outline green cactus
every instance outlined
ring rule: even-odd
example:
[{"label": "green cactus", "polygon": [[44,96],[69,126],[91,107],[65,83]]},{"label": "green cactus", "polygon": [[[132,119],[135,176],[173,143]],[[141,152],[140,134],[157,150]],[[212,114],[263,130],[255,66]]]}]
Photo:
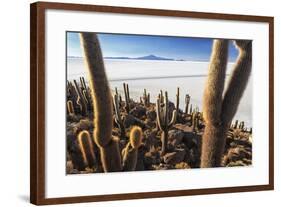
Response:
[{"label": "green cactus", "polygon": [[140,127],[136,126],[133,126],[130,132],[130,140],[122,152],[123,162],[123,171],[134,171],[136,167],[137,163],[138,153],[138,149],[141,144],[143,136],[142,130]]},{"label": "green cactus", "polygon": [[207,82],[205,88],[203,102],[203,111],[205,123],[205,128],[202,140],[202,144],[201,167],[217,167],[221,166],[221,160],[225,146],[226,134],[229,128],[231,121],[237,110],[241,98],[245,89],[251,71],[252,57],[252,41],[235,41],[236,44],[239,50],[239,55],[237,59],[229,82],[224,95],[223,94],[227,62],[228,50],[228,40],[215,40],[213,46],[209,69]]},{"label": "green cactus", "polygon": [[83,50],[85,59],[86,67],[88,71],[88,76],[91,92],[95,115],[94,116],[94,139],[100,150],[103,169],[106,172],[121,171],[122,167],[121,164],[121,160],[119,148],[119,140],[113,137],[112,136],[112,130],[113,124],[112,120],[113,116],[113,109],[112,98],[110,89],[105,71],[101,50],[97,36],[95,33],[90,33],[86,32],[80,34],[81,45]]},{"label": "green cactus", "polygon": [[177,110],[173,110],[172,116],[170,122],[169,119],[169,107],[168,94],[169,93],[165,92],[165,96],[164,103],[161,104],[161,96],[160,94],[160,98],[157,99],[156,106],[157,122],[158,126],[161,131],[161,136],[162,148],[161,155],[163,155],[166,153],[167,149],[168,135],[168,131],[174,124],[176,120],[177,112]]},{"label": "green cactus", "polygon": [[91,169],[96,163],[96,159],[95,157],[93,144],[91,138],[91,137],[88,131],[84,130],[78,134],[78,145],[80,150],[82,154],[83,160],[85,165],[90,167]]}]

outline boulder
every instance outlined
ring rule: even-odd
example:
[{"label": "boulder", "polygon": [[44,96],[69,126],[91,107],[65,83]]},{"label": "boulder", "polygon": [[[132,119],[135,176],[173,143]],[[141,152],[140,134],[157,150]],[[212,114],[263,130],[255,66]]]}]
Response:
[{"label": "boulder", "polygon": [[185,157],[186,152],[185,151],[184,149],[179,149],[175,151],[174,152],[166,153],[163,158],[164,162],[164,163],[172,165],[174,165],[183,161]]}]

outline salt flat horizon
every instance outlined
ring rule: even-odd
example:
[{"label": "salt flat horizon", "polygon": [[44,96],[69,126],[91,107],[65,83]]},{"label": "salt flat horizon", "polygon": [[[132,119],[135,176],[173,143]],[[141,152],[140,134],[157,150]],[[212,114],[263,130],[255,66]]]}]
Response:
[{"label": "salt flat horizon", "polygon": [[[123,82],[128,83],[130,88],[130,95],[134,100],[139,101],[139,97],[142,96],[144,88],[150,93],[152,102],[155,102],[160,90],[167,91],[169,95],[169,100],[175,103],[176,97],[175,98],[177,86],[180,88],[180,108],[184,110],[185,104],[185,94],[189,94],[191,97],[191,103],[193,107],[198,106],[201,111],[202,107],[202,102],[204,87],[207,76],[209,62],[165,60],[153,60],[117,59],[105,59],[104,62],[108,79],[112,90],[117,87],[120,94],[124,97],[123,88]],[[240,102],[238,110],[233,120],[245,121],[245,127],[252,127],[252,79],[251,75],[249,81],[243,96]],[[82,58],[67,58],[67,80],[77,79],[81,76],[87,77],[84,63]],[[227,74],[229,74],[234,63],[228,63]],[[229,76],[227,76],[225,81],[228,81]]]}]

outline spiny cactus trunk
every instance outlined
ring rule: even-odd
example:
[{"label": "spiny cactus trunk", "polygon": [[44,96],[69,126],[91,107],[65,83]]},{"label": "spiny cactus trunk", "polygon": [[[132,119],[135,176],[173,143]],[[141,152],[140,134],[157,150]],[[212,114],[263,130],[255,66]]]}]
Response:
[{"label": "spiny cactus trunk", "polygon": [[103,167],[105,172],[117,171],[121,171],[121,160],[119,150],[119,146],[116,139],[112,139],[112,132],[113,122],[112,124],[113,110],[112,97],[107,78],[105,71],[101,50],[97,36],[93,33],[80,33],[81,45],[83,49],[88,72],[88,75],[93,103],[95,115],[94,116],[94,139],[96,143],[99,147],[101,152],[101,158]]},{"label": "spiny cactus trunk", "polygon": [[220,118],[222,103],[222,96],[224,88],[224,83],[225,79],[227,62],[228,56],[228,40],[214,40],[211,57],[208,72],[208,76],[207,81],[205,87],[203,99],[203,112],[205,120],[208,123],[214,123],[218,124],[220,122]]},{"label": "spiny cactus trunk", "polygon": [[202,151],[201,160],[201,167],[205,168],[212,167],[218,167],[221,165],[221,161],[225,146],[225,139],[228,128],[223,126],[215,125],[207,124],[209,125],[206,125],[202,139],[203,139]]},{"label": "spiny cactus trunk", "polygon": [[122,170],[121,162],[121,158],[119,146],[119,141],[117,138],[113,138],[107,145],[106,147],[101,147],[100,149],[102,165],[104,170],[104,172],[118,172]]},{"label": "spiny cactus trunk", "polygon": [[210,62],[208,74],[208,78],[206,84],[204,92],[203,103],[203,112],[206,125],[203,137],[202,144],[201,167],[216,167],[220,166],[222,153],[224,148],[225,136],[220,117],[221,113],[222,101],[222,96],[224,85],[226,70],[228,54],[228,40],[214,40]]},{"label": "spiny cactus trunk", "polygon": [[167,151],[168,139],[168,129],[165,129],[165,130],[161,132],[161,140],[162,146],[161,155],[165,155]]}]

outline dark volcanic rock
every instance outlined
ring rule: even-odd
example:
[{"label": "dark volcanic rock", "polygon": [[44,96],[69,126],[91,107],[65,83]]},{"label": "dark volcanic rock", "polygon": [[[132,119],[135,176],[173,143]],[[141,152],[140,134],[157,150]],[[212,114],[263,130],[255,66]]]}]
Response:
[{"label": "dark volcanic rock", "polygon": [[130,112],[130,114],[138,118],[140,118],[146,115],[146,108],[142,106],[137,106],[133,108]]},{"label": "dark volcanic rock", "polygon": [[174,165],[183,161],[186,153],[184,149],[178,149],[177,151],[169,153],[166,153],[163,158],[164,162],[164,163]]},{"label": "dark volcanic rock", "polygon": [[152,120],[150,121],[155,121],[157,116],[156,112],[153,110],[148,111],[146,113],[147,119]]},{"label": "dark volcanic rock", "polygon": [[174,129],[176,130],[170,130],[168,133],[168,145],[170,145],[170,147],[174,148],[179,144],[182,142],[184,135],[184,133],[182,131],[178,130]]}]

